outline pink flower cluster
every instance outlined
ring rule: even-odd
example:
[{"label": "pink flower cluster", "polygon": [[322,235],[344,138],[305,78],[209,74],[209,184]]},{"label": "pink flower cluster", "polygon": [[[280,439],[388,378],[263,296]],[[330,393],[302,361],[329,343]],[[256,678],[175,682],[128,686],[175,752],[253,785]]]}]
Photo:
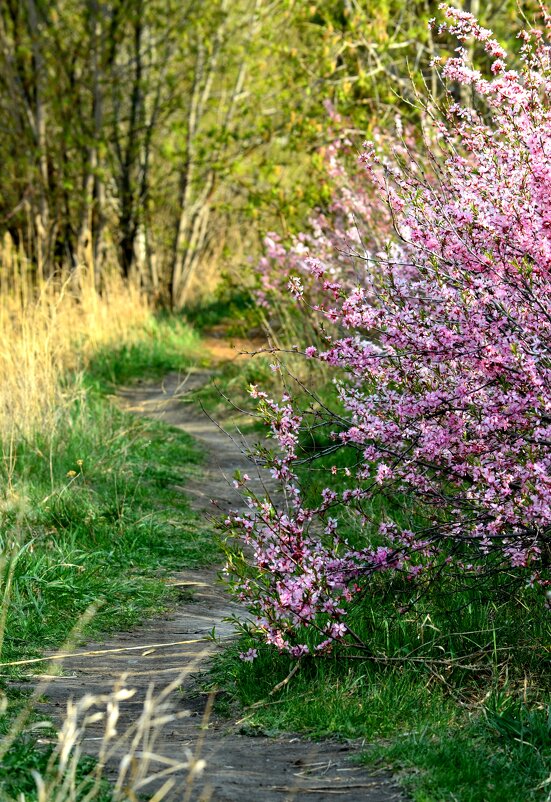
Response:
[{"label": "pink flower cluster", "polygon": [[[551,54],[538,31],[522,33],[521,69],[507,69],[507,53],[468,13],[444,6],[447,22],[439,28],[462,40],[474,36],[494,61],[488,79],[472,67],[463,48],[442,66],[445,79],[472,86],[483,97],[492,118],[451,102],[447,117],[437,123],[444,155],[434,159],[431,178],[406,162],[388,165],[368,146],[362,158],[371,179],[384,191],[400,244],[376,255],[375,266],[355,288],[329,274],[324,262],[315,264],[312,271],[324,286],[329,300],[317,309],[341,331],[320,354],[311,347],[306,353],[335,369],[340,382],[340,396],[347,415],[325,413],[332,425],[334,445],[357,452],[356,467],[345,474],[347,486],[327,487],[315,509],[304,506],[295,471],[302,422],[288,397],[279,406],[255,389],[280,449],[272,469],[284,487],[285,501],[277,504],[250,496],[251,513],[229,519],[228,526],[244,536],[253,549],[253,571],[246,580],[236,579],[242,599],[255,611],[266,641],[295,655],[330,649],[333,641],[355,637],[346,624],[346,605],[377,571],[399,572],[414,582],[426,580],[445,569],[480,578],[495,571],[515,572],[526,581],[547,587],[551,542]],[[377,545],[353,550],[340,538],[337,511],[346,508],[358,514],[358,525],[372,530],[369,501],[380,492],[408,497],[415,512],[407,529],[390,520],[381,525]]]}]

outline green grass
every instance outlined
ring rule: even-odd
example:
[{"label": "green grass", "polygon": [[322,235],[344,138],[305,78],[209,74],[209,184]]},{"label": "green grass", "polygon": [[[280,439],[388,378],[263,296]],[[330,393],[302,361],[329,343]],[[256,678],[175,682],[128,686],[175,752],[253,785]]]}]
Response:
[{"label": "green grass", "polygon": [[[426,664],[413,665],[406,660],[395,665],[357,658],[341,648],[328,658],[303,660],[301,667],[280,692],[271,695],[272,688],[287,678],[296,663],[266,646],[258,648],[259,656],[252,664],[242,662],[237,655],[256,643],[246,635],[216,662],[209,682],[222,690],[218,710],[244,719],[244,731],[303,732],[312,737],[336,737],[360,740],[375,746],[362,754],[366,764],[395,768],[417,802],[486,802],[548,800],[549,787],[540,787],[551,772],[551,733],[549,726],[548,690],[543,685],[546,662],[544,653],[528,648],[543,641],[544,623],[537,616],[518,620],[506,633],[517,650],[507,666],[495,659],[490,647],[475,672],[430,663],[455,649],[457,656],[492,640],[496,632],[503,646],[507,611],[493,606],[474,605],[461,621],[434,614],[433,619],[398,621],[389,603],[374,590],[373,599],[352,611],[354,628],[373,645],[373,655],[397,657],[415,649],[428,657]],[[481,620],[493,612],[496,618],[492,629]],[[453,627],[462,626],[452,638],[450,631]]]},{"label": "green grass", "polygon": [[443,715],[453,714],[453,707],[439,689],[418,681],[418,677],[411,672],[396,668],[383,671],[367,662],[357,666],[340,653],[328,658],[304,661],[299,671],[277,696],[270,697],[271,690],[288,676],[294,662],[266,647],[258,648],[259,655],[253,663],[244,663],[238,659],[238,653],[250,641],[243,641],[215,663],[212,680],[226,691],[220,700],[223,704],[236,699],[245,709],[265,700],[265,705],[252,709],[246,716],[247,725],[269,731],[302,731],[315,738],[336,735],[343,738],[387,738],[398,729],[412,729],[428,717],[437,723]]},{"label": "green grass", "polygon": [[15,563],[12,591],[2,657],[4,662],[20,659],[60,645],[77,619],[92,604],[100,601],[100,608],[88,627],[88,634],[131,626],[170,602],[170,591],[159,575],[166,570],[210,563],[217,554],[211,532],[195,517],[179,487],[196,471],[202,457],[189,437],[162,424],[138,420],[122,412],[93,392],[84,400],[75,402],[53,443],[34,442],[33,448],[21,446],[8,489],[0,500],[3,554],[11,548]]},{"label": "green grass", "polygon": [[170,316],[159,314],[151,320],[134,342],[117,347],[107,346],[98,350],[89,362],[86,372],[87,381],[96,383],[104,390],[109,389],[114,385],[127,384],[139,378],[155,378],[163,376],[172,371],[184,371],[193,365],[205,366],[210,361],[202,346],[200,336],[185,321],[177,316]]},{"label": "green grass", "polygon": [[[0,791],[2,800],[23,800],[27,802],[35,802],[38,798],[33,771],[43,777],[47,773],[50,757],[53,751],[51,747],[37,749],[35,739],[31,735],[18,738],[0,765]],[[79,762],[78,771],[75,779],[81,790],[79,798],[83,799],[94,784],[94,770],[96,763],[91,757],[83,756]],[[110,802],[113,798],[111,789],[108,783],[104,781],[94,796],[94,802]]]},{"label": "green grass", "polygon": [[463,802],[529,802],[549,799],[550,788],[551,748],[550,709],[544,707],[530,710],[517,703],[513,711],[510,705],[503,710],[493,711],[487,708],[474,717],[465,716],[455,727],[426,727],[414,735],[396,740],[389,746],[376,748],[363,759],[368,765],[389,764],[399,771],[405,771],[405,785],[415,802],[447,802],[454,799]]},{"label": "green grass", "polygon": [[[285,688],[272,696],[271,690],[288,676],[296,663],[266,646],[258,648],[259,656],[252,664],[242,662],[237,655],[256,643],[246,635],[217,661],[209,682],[222,690],[218,711],[244,718],[244,731],[303,732],[314,738],[327,737],[354,738],[376,746],[363,753],[365,762],[395,768],[417,802],[486,802],[548,800],[549,787],[540,787],[551,772],[551,741],[547,708],[548,691],[542,686],[546,663],[544,654],[529,647],[542,643],[544,624],[537,616],[521,618],[507,626],[507,610],[494,605],[473,604],[470,612],[452,622],[449,612],[423,619],[421,615],[400,622],[390,604],[377,589],[371,600],[351,611],[354,628],[373,645],[373,655],[399,658],[416,649],[428,658],[425,664],[410,664],[406,659],[396,665],[356,658],[341,648],[328,658],[305,660]],[[454,651],[457,657],[485,644],[489,646],[476,671],[467,671],[430,662]],[[500,648],[508,640],[516,650],[506,668],[499,653],[496,660],[490,645],[497,633]],[[495,625],[482,620],[495,615]],[[452,627],[460,627],[452,638]]]}]

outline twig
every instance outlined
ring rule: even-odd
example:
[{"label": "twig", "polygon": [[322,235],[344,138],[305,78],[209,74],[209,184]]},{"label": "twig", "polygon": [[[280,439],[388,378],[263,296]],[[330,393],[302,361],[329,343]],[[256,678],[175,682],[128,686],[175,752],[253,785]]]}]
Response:
[{"label": "twig", "polygon": [[[276,684],[265,698],[254,703],[246,708],[248,710],[253,710],[266,704],[270,698],[286,686],[297,672],[301,666],[301,660],[299,659],[288,674],[283,680]],[[248,716],[247,716],[234,723],[237,725],[245,721]]]},{"label": "twig", "polygon": [[206,642],[206,638],[184,640],[164,643],[145,644],[137,646],[130,646],[96,650],[67,653],[57,653],[53,655],[30,659],[0,663],[0,668],[34,664],[50,661],[61,660],[76,657],[94,657],[109,654],[138,650],[154,650],[168,647]]}]

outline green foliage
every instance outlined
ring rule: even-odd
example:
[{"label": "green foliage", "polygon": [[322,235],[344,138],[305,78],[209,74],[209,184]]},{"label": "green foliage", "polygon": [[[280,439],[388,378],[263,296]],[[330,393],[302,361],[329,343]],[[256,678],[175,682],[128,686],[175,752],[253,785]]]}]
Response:
[{"label": "green foliage", "polygon": [[[324,46],[319,49],[322,56],[319,70],[325,77],[331,98],[340,111],[363,128],[388,126],[396,112],[418,123],[421,110],[417,90],[427,88],[437,99],[442,89],[437,72],[430,63],[436,52],[447,46],[429,27],[428,20],[439,17],[439,0],[417,0],[407,3],[402,0],[383,0],[374,4],[337,0],[303,8],[304,21],[308,27],[318,30]],[[527,0],[519,4],[513,0],[506,0],[501,4],[474,1],[462,4],[464,8],[477,16],[483,25],[491,27],[503,43],[514,50],[516,46],[513,32],[518,22],[520,9],[529,19],[535,19],[539,12],[538,3]],[[477,52],[476,57],[485,55]]]},{"label": "green foliage", "polygon": [[138,378],[152,378],[161,377],[172,371],[184,371],[193,365],[208,363],[198,334],[179,317],[159,314],[140,333],[139,337],[131,344],[125,344],[118,348],[111,345],[97,351],[88,364],[85,378],[88,382],[97,383],[104,389],[108,389],[114,385],[126,384]]}]

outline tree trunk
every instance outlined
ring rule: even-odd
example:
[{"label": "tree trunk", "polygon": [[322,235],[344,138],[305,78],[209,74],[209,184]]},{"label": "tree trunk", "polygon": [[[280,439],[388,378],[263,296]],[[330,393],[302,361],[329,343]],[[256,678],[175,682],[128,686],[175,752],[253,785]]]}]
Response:
[{"label": "tree trunk", "polygon": [[28,20],[33,58],[34,80],[34,87],[33,131],[36,143],[38,163],[38,200],[34,205],[34,219],[36,256],[38,277],[42,278],[50,273],[50,226],[48,196],[49,180],[47,146],[46,113],[43,96],[44,66],[40,41],[41,34],[39,25],[35,0],[27,0]]}]

